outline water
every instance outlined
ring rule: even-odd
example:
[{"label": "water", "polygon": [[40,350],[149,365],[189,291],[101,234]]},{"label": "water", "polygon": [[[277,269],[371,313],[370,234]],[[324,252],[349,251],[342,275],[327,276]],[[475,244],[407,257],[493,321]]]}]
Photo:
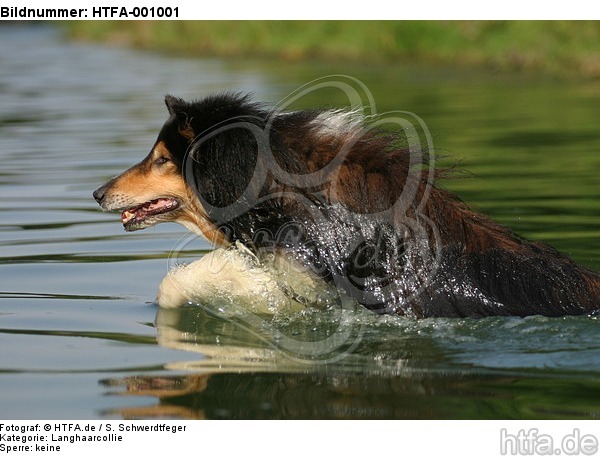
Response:
[{"label": "water", "polygon": [[[306,82],[329,74],[345,74],[362,80],[372,93],[379,112],[396,109],[415,112],[426,121],[444,164],[458,162],[470,175],[442,183],[473,205],[530,238],[548,242],[592,269],[600,270],[600,131],[600,83],[596,81],[559,81],[532,76],[493,74],[479,70],[392,64],[375,66],[285,62],[200,60],[63,42],[55,29],[45,27],[1,26],[0,41],[0,418],[128,418],[151,417],[214,418],[599,418],[600,412],[600,322],[597,317],[542,318],[436,319],[417,321],[336,309],[314,310],[268,318],[229,305],[160,310],[153,304],[158,285],[176,255],[178,261],[197,259],[211,247],[202,240],[192,240],[180,226],[166,224],[136,233],[123,233],[118,215],[99,212],[90,193],[107,179],[145,156],[167,114],[161,99],[166,92],[192,99],[213,91],[243,89],[254,93],[257,99],[275,103]],[[295,107],[344,104],[339,93],[325,90],[297,100]]]}]

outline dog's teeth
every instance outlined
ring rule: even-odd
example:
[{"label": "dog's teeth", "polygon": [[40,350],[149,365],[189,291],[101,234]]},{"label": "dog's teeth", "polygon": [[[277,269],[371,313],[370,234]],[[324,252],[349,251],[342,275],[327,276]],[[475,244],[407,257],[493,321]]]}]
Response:
[{"label": "dog's teeth", "polygon": [[141,222],[151,216],[163,213],[178,207],[179,203],[175,200],[166,198],[159,198],[154,200],[148,201],[135,207],[122,211],[121,218],[123,224],[125,225],[131,223],[132,221]]},{"label": "dog's teeth", "polygon": [[133,219],[135,215],[132,212],[128,211],[123,211],[122,214],[122,223],[126,223]]}]

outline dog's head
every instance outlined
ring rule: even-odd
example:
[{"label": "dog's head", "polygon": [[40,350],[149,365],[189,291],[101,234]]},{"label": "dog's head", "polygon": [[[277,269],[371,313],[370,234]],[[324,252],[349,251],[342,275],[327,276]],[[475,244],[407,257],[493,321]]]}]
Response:
[{"label": "dog's head", "polygon": [[189,147],[196,135],[190,121],[189,105],[178,98],[167,96],[165,100],[170,116],[163,126],[151,151],[143,160],[112,179],[92,194],[103,210],[121,212],[121,220],[126,231],[140,230],[162,222],[177,222],[212,241],[219,243],[225,243],[223,236],[209,219],[194,193],[186,183],[183,175],[182,166]]}]

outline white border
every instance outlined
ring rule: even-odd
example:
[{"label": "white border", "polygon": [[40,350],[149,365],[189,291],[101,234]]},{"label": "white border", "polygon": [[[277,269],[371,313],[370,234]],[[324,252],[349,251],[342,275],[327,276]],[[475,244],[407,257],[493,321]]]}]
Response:
[{"label": "white border", "polygon": [[[114,7],[131,9],[135,7],[177,7],[179,11],[178,19],[189,20],[286,20],[294,19],[305,20],[476,20],[495,20],[500,19],[511,20],[524,19],[547,20],[568,19],[572,20],[600,18],[600,9],[594,2],[579,0],[564,1],[530,2],[507,0],[500,2],[477,2],[465,0],[448,1],[436,0],[421,0],[417,2],[408,2],[380,0],[366,2],[309,0],[295,1],[265,1],[231,0],[224,2],[185,0],[122,0],[117,3],[98,0],[15,1],[2,2],[2,7],[53,8],[83,8]],[[114,20],[135,18],[131,17],[124,18],[117,15]],[[86,20],[94,20],[89,13]],[[8,20],[17,18],[3,18]]]}]

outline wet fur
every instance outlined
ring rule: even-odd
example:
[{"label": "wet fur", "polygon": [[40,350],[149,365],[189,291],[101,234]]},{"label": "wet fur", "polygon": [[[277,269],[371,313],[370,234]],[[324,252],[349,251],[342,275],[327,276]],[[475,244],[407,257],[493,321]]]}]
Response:
[{"label": "wet fur", "polygon": [[[270,254],[285,255],[375,312],[401,315],[463,317],[537,314],[551,316],[584,314],[600,309],[600,276],[578,265],[549,246],[524,239],[485,216],[470,210],[459,198],[440,188],[429,186],[429,169],[411,169],[411,153],[399,136],[366,128],[362,119],[350,112],[319,110],[276,113],[240,94],[221,94],[190,103],[169,96],[165,99],[170,115],[148,157],[95,192],[95,197],[105,210],[121,210],[164,195],[178,199],[182,206],[172,213],[163,214],[158,221],[176,221],[224,248],[239,242],[259,257]],[[403,189],[415,188],[408,199]],[[160,157],[167,157],[167,163],[157,164]]]}]

